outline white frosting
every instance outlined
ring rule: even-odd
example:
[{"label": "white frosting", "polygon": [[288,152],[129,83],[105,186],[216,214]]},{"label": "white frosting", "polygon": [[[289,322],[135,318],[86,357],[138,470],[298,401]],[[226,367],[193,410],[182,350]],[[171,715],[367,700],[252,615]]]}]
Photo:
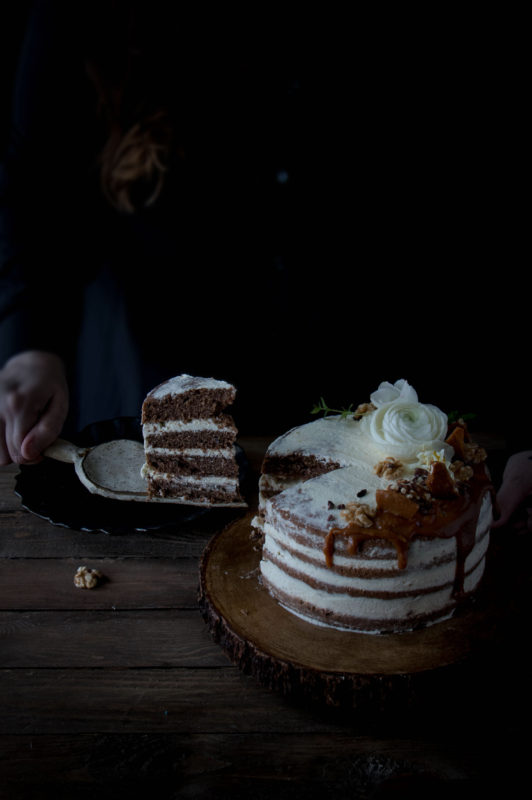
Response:
[{"label": "white frosting", "polygon": [[386,448],[379,446],[362,431],[360,421],[339,416],[331,416],[294,428],[271,444],[268,454],[281,455],[296,452],[304,456],[313,456],[319,459],[336,462],[341,466],[347,466],[356,462],[365,462],[373,465],[384,459],[389,454]]},{"label": "white frosting", "polygon": [[152,422],[143,424],[142,428],[144,437],[155,434],[160,434],[172,432],[200,432],[204,431],[233,432],[234,429],[212,419],[195,419],[187,422],[180,420],[169,420],[162,422]]},{"label": "white frosting", "polygon": [[155,388],[150,392],[150,397],[157,399],[167,396],[168,394],[175,395],[181,394],[192,389],[233,389],[232,385],[226,382],[212,378],[202,378],[183,374],[170,379]]},{"label": "white frosting", "polygon": [[[263,574],[269,584],[289,596],[302,599],[325,612],[331,612],[338,616],[345,615],[349,617],[356,614],[356,618],[370,622],[383,620],[390,623],[419,615],[433,614],[445,609],[431,624],[451,616],[453,611],[448,608],[452,601],[452,589],[447,586],[441,589],[415,597],[378,598],[361,596],[356,599],[356,607],[353,603],[353,598],[346,594],[331,594],[325,590],[316,589],[309,591],[308,585],[299,579],[288,575],[269,561],[260,566]],[[469,592],[474,591],[480,581],[484,571],[484,559],[473,572],[466,577],[464,589]],[[348,630],[366,632],[363,628],[358,629],[355,627]],[[342,628],[341,623],[326,626]],[[308,621],[316,624],[316,619],[307,617]],[[294,609],[285,606],[290,612]],[[298,616],[305,616],[298,611]]]},{"label": "white frosting", "polygon": [[[352,617],[369,622],[403,620],[416,615],[430,615],[442,608],[445,616],[449,616],[448,607],[453,604],[453,588],[455,573],[456,541],[454,537],[411,541],[406,569],[399,569],[393,547],[381,558],[371,558],[371,552],[362,557],[347,554],[347,544],[340,539],[332,568],[326,567],[323,561],[323,537],[307,533],[304,544],[294,538],[302,530],[278,513],[274,513],[264,527],[265,539],[260,570],[272,592],[288,596],[294,604],[305,603],[336,615]],[[482,577],[489,540],[487,530],[491,522],[491,501],[486,495],[477,525],[476,543],[465,562],[464,588],[466,592],[474,591]],[[356,596],[358,592],[384,593],[386,597]],[[318,581],[333,590],[312,587],[311,581]],[[349,575],[342,574],[340,570],[349,568]],[[371,569],[371,577],[364,572]],[[331,627],[341,627],[333,622]]]},{"label": "white frosting", "polygon": [[151,476],[168,482],[173,485],[178,485],[187,484],[201,486],[212,488],[217,486],[237,488],[238,484],[238,478],[233,478],[221,476],[189,476],[166,473],[155,470],[144,464],[141,470],[142,477],[147,478]]},{"label": "white frosting", "polygon": [[145,451],[148,453],[163,455],[178,456],[187,458],[200,457],[216,457],[228,459],[232,459],[235,455],[235,449],[208,449],[208,450],[197,448],[182,449],[155,447],[146,446]]}]

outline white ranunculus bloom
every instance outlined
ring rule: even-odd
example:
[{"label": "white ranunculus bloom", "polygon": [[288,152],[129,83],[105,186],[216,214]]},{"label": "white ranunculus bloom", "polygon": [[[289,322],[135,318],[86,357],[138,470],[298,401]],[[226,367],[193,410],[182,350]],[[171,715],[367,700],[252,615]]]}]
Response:
[{"label": "white ranunculus bloom", "polygon": [[396,457],[408,461],[415,461],[420,450],[438,451],[443,450],[446,456],[450,458],[453,451],[444,441],[447,431],[448,423],[447,416],[436,406],[419,403],[415,390],[403,379],[393,385],[389,383],[382,383],[377,391],[370,398],[377,409],[360,420],[366,432],[377,445]]},{"label": "white ranunculus bloom", "polygon": [[401,400],[418,403],[418,396],[415,390],[408,383],[405,379],[399,379],[394,385],[389,382],[382,382],[379,386],[377,390],[370,395],[371,402],[377,407],[397,400]]}]

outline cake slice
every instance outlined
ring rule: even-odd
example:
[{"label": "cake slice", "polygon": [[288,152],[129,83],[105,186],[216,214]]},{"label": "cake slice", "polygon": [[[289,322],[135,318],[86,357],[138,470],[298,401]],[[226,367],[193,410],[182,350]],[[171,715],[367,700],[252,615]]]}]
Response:
[{"label": "cake slice", "polygon": [[235,387],[224,381],[184,374],[170,379],[151,390],[145,399],[142,408],[142,424],[145,458],[142,474],[147,480],[149,496],[169,499],[193,505],[218,505],[245,506],[239,487],[239,467],[236,457],[236,443],[237,430],[232,417],[226,410],[234,401],[236,393]]}]

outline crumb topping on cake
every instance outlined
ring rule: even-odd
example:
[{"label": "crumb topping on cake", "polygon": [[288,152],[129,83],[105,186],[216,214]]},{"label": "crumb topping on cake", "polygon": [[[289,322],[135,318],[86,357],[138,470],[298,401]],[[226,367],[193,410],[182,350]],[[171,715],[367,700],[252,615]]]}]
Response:
[{"label": "crumb topping on cake", "polygon": [[403,472],[403,467],[402,463],[393,457],[390,456],[376,464],[374,468],[375,473],[380,477],[389,479],[396,478]]}]

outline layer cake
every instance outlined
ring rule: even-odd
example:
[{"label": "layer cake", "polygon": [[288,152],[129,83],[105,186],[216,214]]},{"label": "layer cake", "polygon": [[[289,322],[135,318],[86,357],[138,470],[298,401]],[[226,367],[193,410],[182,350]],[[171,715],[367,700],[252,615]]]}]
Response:
[{"label": "layer cake", "polygon": [[227,382],[211,378],[196,377],[185,374],[173,378],[154,388],[145,398],[142,409],[142,425],[145,455],[145,462],[142,472],[147,481],[149,496],[171,498],[178,502],[196,505],[245,505],[240,493],[239,482],[239,468],[236,456],[236,442],[237,430],[233,419],[226,409],[235,401],[236,388]]},{"label": "layer cake", "polygon": [[492,518],[492,492],[483,449],[473,442],[463,421],[451,424],[440,408],[419,403],[415,390],[404,379],[393,384],[384,383],[355,412],[335,414],[295,428],[273,441],[265,456],[260,481],[259,511],[252,524],[262,535],[261,579],[267,590],[289,611],[315,624],[366,633],[404,632],[449,618],[477,590],[483,574]]}]

